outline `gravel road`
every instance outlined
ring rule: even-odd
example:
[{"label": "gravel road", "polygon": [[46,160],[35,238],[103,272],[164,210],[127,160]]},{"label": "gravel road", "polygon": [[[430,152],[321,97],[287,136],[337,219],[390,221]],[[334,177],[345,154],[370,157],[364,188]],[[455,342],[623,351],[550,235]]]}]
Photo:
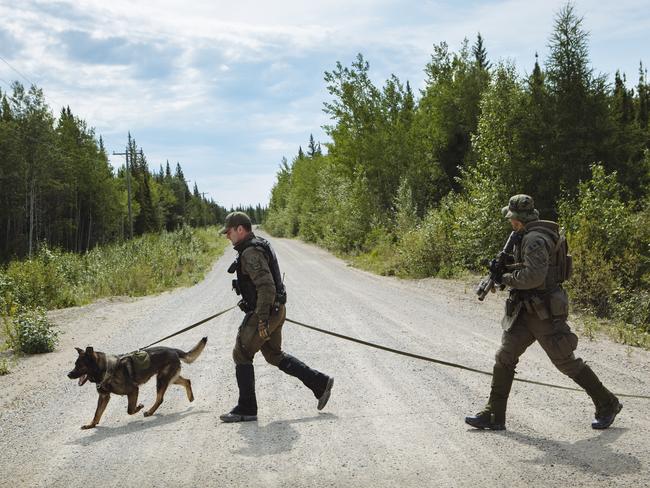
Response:
[{"label": "gravel road", "polygon": [[[66,376],[77,356],[73,346],[93,345],[97,350],[115,353],[129,352],[227,307],[236,302],[226,270],[235,253],[229,248],[203,282],[194,286],[139,299],[118,298],[49,313],[62,332],[61,345],[55,353],[22,358],[14,365],[12,374],[0,378],[0,485],[10,487],[177,487],[483,487],[650,486],[650,400],[623,399],[624,409],[611,429],[601,432],[590,429],[593,408],[587,394],[514,383],[506,432],[475,431],[464,424],[463,417],[481,409],[489,391],[489,377],[370,349],[288,324],[283,329],[285,351],[337,379],[329,403],[323,412],[316,411],[316,400],[299,381],[256,358],[259,422],[223,425],[217,417],[237,402],[231,349],[242,314],[236,310],[164,343],[187,351],[204,335],[209,336],[206,350],[195,363],[183,366],[183,374],[192,380],[196,400],[190,405],[180,385],[169,388],[165,401],[153,417],[127,416],[125,397],[113,396],[97,429],[79,430],[93,417],[97,396],[93,384],[80,387]],[[353,268],[319,248],[295,240],[273,239],[289,292],[288,317],[395,348],[489,370],[500,339],[500,317],[503,297],[489,295],[484,304],[476,301],[471,285],[457,281],[426,280],[410,281],[376,276]],[[578,352],[613,391],[649,395],[650,353],[601,340],[591,341],[581,340]],[[521,358],[519,377],[571,386],[572,382],[556,371],[537,344]],[[140,400],[149,407],[155,398],[155,380],[140,388]]]}]

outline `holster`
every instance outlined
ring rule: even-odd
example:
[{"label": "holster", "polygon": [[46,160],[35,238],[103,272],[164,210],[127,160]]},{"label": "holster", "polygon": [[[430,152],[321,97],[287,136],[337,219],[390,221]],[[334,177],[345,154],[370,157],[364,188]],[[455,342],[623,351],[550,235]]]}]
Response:
[{"label": "holster", "polygon": [[241,296],[241,292],[238,281],[237,279],[233,279],[232,282],[232,288],[235,292],[237,296]]},{"label": "holster", "polygon": [[237,304],[241,311],[246,312],[246,313],[251,312],[254,310],[244,299],[241,299]]}]

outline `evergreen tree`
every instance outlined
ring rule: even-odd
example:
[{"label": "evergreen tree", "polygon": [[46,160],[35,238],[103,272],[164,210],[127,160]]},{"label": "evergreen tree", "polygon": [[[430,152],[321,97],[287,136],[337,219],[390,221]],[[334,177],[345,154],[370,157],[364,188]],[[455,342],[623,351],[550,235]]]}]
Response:
[{"label": "evergreen tree", "polygon": [[474,56],[477,67],[482,70],[488,71],[491,67],[491,63],[488,61],[487,52],[483,44],[483,39],[479,31],[477,35],[477,39],[472,49],[472,53]]}]

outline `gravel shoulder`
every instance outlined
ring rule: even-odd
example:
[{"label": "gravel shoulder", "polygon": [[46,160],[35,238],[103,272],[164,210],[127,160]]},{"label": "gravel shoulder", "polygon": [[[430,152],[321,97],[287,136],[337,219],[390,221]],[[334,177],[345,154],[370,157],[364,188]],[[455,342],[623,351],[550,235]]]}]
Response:
[{"label": "gravel shoulder", "polygon": [[[393,355],[286,324],[283,330],[284,350],[337,379],[329,405],[321,412],[316,411],[316,400],[302,384],[256,357],[256,378],[259,409],[259,422],[222,425],[217,417],[237,402],[231,350],[242,313],[235,310],[163,344],[188,350],[203,336],[208,335],[208,347],[195,363],[183,366],[183,375],[191,379],[196,400],[190,405],[181,387],[172,387],[154,417],[127,416],[125,397],[113,396],[98,428],[86,432],[78,429],[93,417],[97,396],[91,384],[81,387],[66,377],[77,355],[74,345],[114,353],[129,352],[236,303],[226,271],[235,253],[229,249],[200,284],[144,298],[120,297],[48,313],[62,332],[60,347],[53,353],[22,358],[14,364],[10,375],[0,377],[0,486],[61,487],[94,485],[127,487],[170,486],[286,487],[290,486],[455,487],[496,486],[556,487],[577,486],[650,486],[649,400],[623,399],[624,409],[612,428],[598,433],[589,427],[594,408],[586,394],[515,383],[509,404],[508,431],[495,433],[472,430],[462,422],[465,415],[481,410],[489,391],[489,377]],[[410,280],[376,276],[352,267],[323,250],[296,240],[273,239],[289,291],[288,317],[380,344],[489,371],[500,339],[499,320],[504,297],[490,295],[483,304],[476,300],[472,288],[462,281]],[[650,394],[650,353],[604,340],[581,340],[577,350],[612,391],[646,395]],[[517,372],[521,378],[574,386],[556,370],[536,343],[523,356]],[[141,387],[140,400],[148,407],[155,398],[155,380]]]}]

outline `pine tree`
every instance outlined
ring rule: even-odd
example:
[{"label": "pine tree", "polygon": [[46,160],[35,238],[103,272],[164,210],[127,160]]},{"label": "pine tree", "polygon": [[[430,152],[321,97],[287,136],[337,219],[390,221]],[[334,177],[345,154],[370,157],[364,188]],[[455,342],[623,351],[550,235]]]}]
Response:
[{"label": "pine tree", "polygon": [[483,39],[479,31],[477,39],[472,49],[473,54],[475,59],[475,62],[479,69],[487,71],[491,68],[491,64],[488,60],[487,53],[483,43]]},{"label": "pine tree", "polygon": [[309,139],[307,156],[310,158],[313,158],[318,155],[319,151],[319,150],[315,141],[313,137],[313,134],[310,134],[310,138]]}]

